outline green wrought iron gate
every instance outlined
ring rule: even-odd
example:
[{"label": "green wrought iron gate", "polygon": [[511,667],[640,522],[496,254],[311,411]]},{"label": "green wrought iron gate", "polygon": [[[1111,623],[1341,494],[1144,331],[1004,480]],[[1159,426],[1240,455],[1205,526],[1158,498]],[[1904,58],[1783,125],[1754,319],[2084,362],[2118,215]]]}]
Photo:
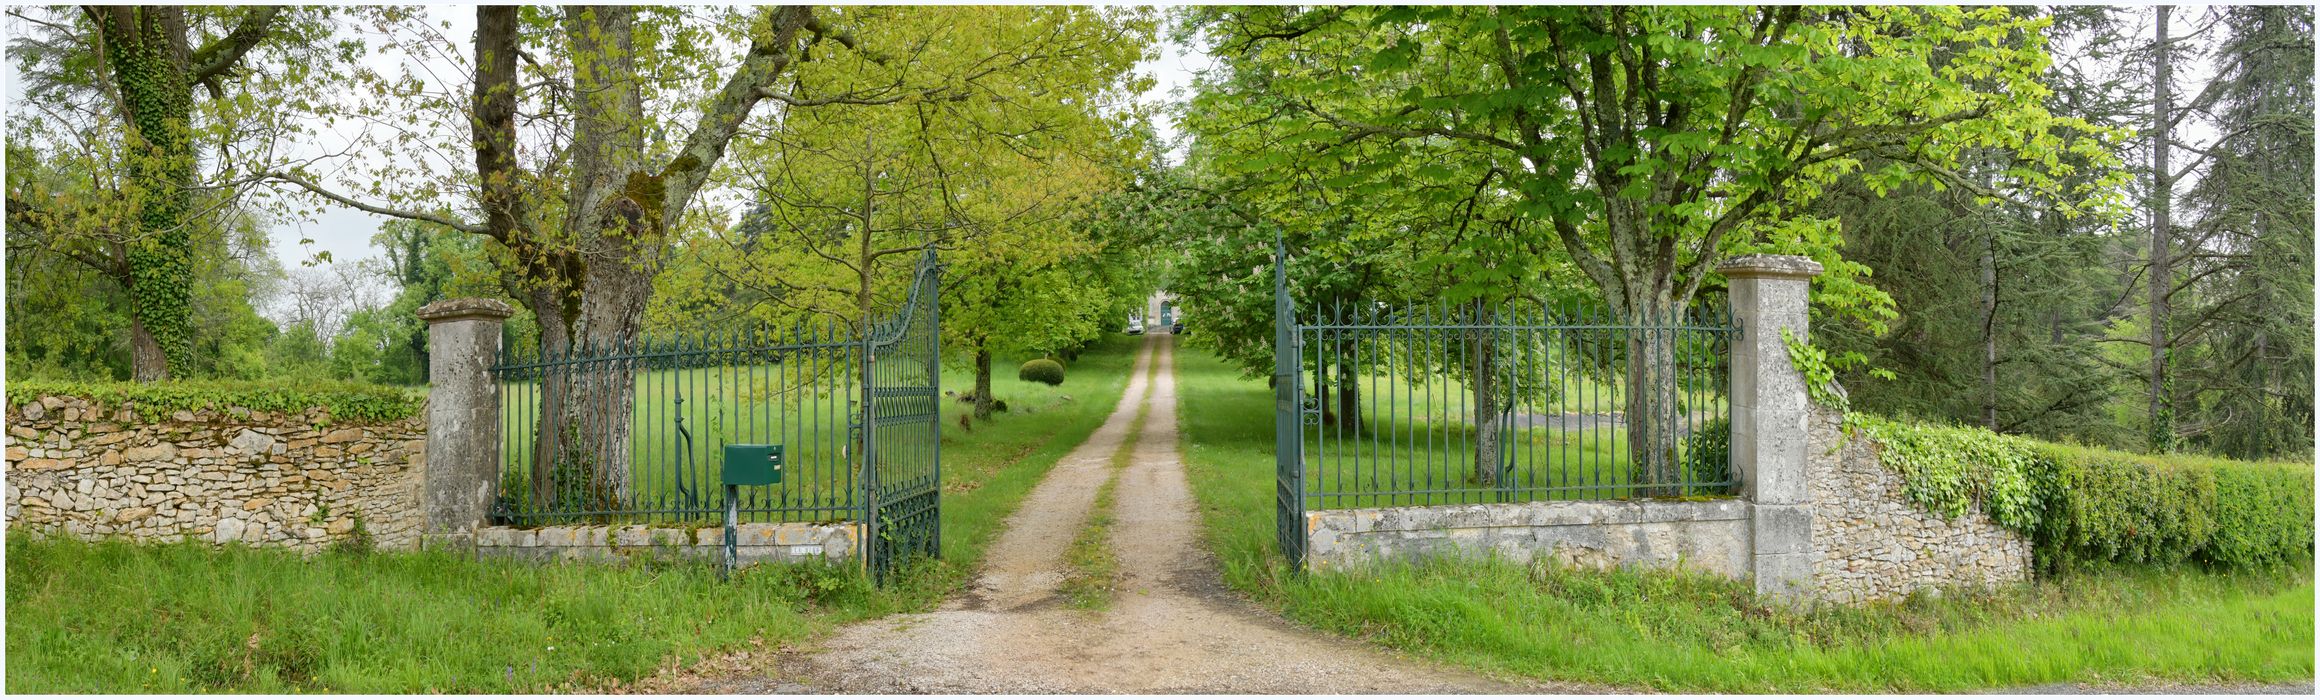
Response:
[{"label": "green wrought iron gate", "polygon": [[1277,239],[1274,257],[1274,317],[1275,323],[1273,384],[1276,397],[1276,542],[1293,569],[1302,570],[1307,532],[1304,520],[1303,447],[1302,398],[1297,344],[1296,321],[1287,287],[1285,250]]},{"label": "green wrought iron gate", "polygon": [[1499,303],[1390,303],[1350,297],[1298,308],[1290,290],[1286,253],[1276,242],[1274,278],[1277,544],[1293,568],[1307,563],[1310,514],[1335,509],[1517,503],[1538,501],[1726,497],[1738,486],[1730,467],[1732,342],[1741,332],[1723,304],[1710,302],[1663,312],[1619,312],[1578,301],[1560,304],[1520,298]]},{"label": "green wrought iron gate", "polygon": [[864,339],[862,463],[866,566],[882,580],[899,564],[915,556],[939,556],[940,530],[939,266],[931,248],[919,264],[903,311],[876,328]]},{"label": "green wrought iron gate", "polygon": [[837,324],[786,329],[715,327],[649,335],[608,345],[581,345],[542,355],[534,342],[503,342],[503,356],[490,368],[502,396],[503,423],[498,494],[489,518],[498,523],[522,527],[640,524],[694,528],[722,522],[726,513],[721,452],[729,444],[783,445],[786,475],[777,483],[739,487],[732,508],[742,522],[859,522],[862,527],[855,554],[864,568],[884,581],[897,565],[917,556],[938,556],[940,537],[939,265],[931,249],[916,263],[903,307],[863,328]]}]

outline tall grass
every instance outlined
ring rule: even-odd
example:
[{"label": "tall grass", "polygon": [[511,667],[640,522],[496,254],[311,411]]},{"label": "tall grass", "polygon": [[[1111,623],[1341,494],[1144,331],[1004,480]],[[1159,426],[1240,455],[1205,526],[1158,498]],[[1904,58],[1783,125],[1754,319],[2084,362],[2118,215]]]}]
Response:
[{"label": "tall grass", "polygon": [[1743,584],[1696,573],[1570,571],[1492,561],[1437,561],[1421,566],[1387,566],[1361,573],[1287,574],[1273,541],[1272,396],[1264,384],[1239,379],[1229,365],[1191,349],[1180,349],[1176,365],[1186,466],[1203,518],[1205,543],[1216,553],[1228,583],[1304,624],[1469,667],[1533,678],[1709,692],[1956,691],[2061,682],[2212,681],[2309,681],[2313,676],[2313,585],[2309,567],[2239,575],[2189,570],[2103,570],[2030,584],[1880,605],[1793,610],[1763,603]]},{"label": "tall grass", "polygon": [[806,614],[805,592],[788,570],[748,569],[723,586],[709,566],[532,565],[435,552],[364,556],[324,555],[307,560],[283,551],[181,544],[161,546],[29,540],[12,534],[7,550],[7,691],[24,692],[182,693],[187,692],[532,692],[648,673],[665,660],[685,661],[757,637],[776,642],[800,640],[826,626],[827,616]]}]

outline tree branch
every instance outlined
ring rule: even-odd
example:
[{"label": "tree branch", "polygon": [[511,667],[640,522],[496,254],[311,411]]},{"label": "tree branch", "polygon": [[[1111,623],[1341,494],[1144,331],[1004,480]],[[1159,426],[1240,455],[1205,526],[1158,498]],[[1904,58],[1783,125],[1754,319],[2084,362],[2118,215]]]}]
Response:
[{"label": "tree branch", "polygon": [[[668,218],[681,211],[710,174],[729,143],[760,99],[792,60],[798,31],[805,29],[821,34],[820,24],[809,8],[792,6],[777,9],[767,15],[767,34],[751,43],[747,56],[702,114],[679,153],[661,172],[666,199],[663,210]],[[840,35],[833,38],[852,49],[852,38]]]},{"label": "tree branch", "polygon": [[317,195],[348,207],[375,214],[403,219],[433,223],[464,232],[478,234],[490,234],[489,230],[483,225],[459,220],[442,215],[401,209],[362,202],[322,187],[305,178],[286,172],[272,172],[267,175],[267,179],[293,184]]},{"label": "tree branch", "polygon": [[[231,33],[195,51],[191,57],[191,81],[200,84],[210,84],[233,69],[240,59],[256,46],[271,32],[273,23],[280,14],[281,6],[262,6],[245,18]],[[213,90],[219,89],[212,84]]]}]

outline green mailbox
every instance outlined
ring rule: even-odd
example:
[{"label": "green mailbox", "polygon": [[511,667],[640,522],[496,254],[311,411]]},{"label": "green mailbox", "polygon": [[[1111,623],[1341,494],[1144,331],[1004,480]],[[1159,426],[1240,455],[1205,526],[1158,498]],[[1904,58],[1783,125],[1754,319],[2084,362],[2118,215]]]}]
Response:
[{"label": "green mailbox", "polygon": [[729,444],[724,447],[723,481],[726,486],[761,486],[782,483],[783,446],[776,444]]}]

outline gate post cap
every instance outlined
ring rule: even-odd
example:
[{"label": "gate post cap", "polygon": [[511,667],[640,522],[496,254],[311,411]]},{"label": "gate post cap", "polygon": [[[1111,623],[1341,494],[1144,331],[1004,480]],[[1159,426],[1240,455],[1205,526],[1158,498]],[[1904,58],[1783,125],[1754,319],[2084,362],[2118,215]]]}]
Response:
[{"label": "gate post cap", "polygon": [[515,314],[515,308],[501,300],[489,298],[457,298],[440,300],[422,307],[415,312],[417,316],[431,325],[451,321],[472,319],[491,320],[503,320]]},{"label": "gate post cap", "polygon": [[1802,279],[1809,279],[1822,273],[1824,269],[1822,265],[1808,257],[1795,255],[1765,254],[1752,254],[1731,258],[1718,265],[1715,270],[1728,278],[1759,278],[1764,277]]}]

